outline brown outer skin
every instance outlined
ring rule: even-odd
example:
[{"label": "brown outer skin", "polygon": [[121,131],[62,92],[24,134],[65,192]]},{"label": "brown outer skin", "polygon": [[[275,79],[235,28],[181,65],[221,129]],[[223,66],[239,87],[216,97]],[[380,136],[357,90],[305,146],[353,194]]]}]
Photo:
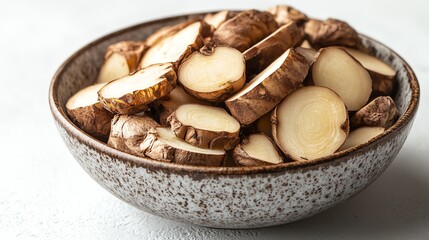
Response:
[{"label": "brown outer skin", "polygon": [[272,138],[271,127],[271,122],[270,117],[271,119],[271,114],[269,111],[268,113],[260,117],[256,122],[256,128],[257,132],[262,133],[269,137],[270,138]]},{"label": "brown outer skin", "polygon": [[367,69],[371,77],[372,81],[372,95],[373,97],[380,96],[392,96],[394,92],[394,90],[396,86],[395,81],[396,75],[394,76],[389,76],[369,70]]},{"label": "brown outer skin", "polygon": [[111,129],[108,142],[108,145],[113,147],[119,150],[140,156],[145,156],[142,152],[140,147],[140,143],[146,138],[148,131],[155,128],[160,126],[156,121],[151,118],[146,116],[124,115],[115,115],[111,122]]},{"label": "brown outer skin", "polygon": [[290,52],[285,61],[277,70],[255,87],[245,94],[233,100],[225,101],[225,103],[233,116],[243,125],[247,125],[255,121],[260,117],[272,110],[282,99],[299,87],[308,73],[309,65],[305,57],[300,54],[291,47]]},{"label": "brown outer skin", "polygon": [[168,126],[168,117],[176,110],[174,110],[170,108],[165,107],[161,104],[160,104],[158,109],[160,110],[159,115],[159,121],[162,126]]},{"label": "brown outer skin", "polygon": [[386,129],[394,124],[398,116],[398,111],[394,102],[392,98],[388,96],[382,96],[376,98],[370,102],[361,109],[356,112],[351,118],[351,124],[352,128],[357,128],[363,126],[377,127],[381,127]]},{"label": "brown outer skin", "polygon": [[106,142],[110,131],[110,124],[113,117],[113,114],[108,111],[104,109],[100,103],[96,103],[91,105],[83,107],[72,109],[67,109],[67,113],[76,125],[81,129],[90,135],[98,139]]},{"label": "brown outer skin", "polygon": [[195,19],[191,19],[184,22],[179,23],[175,25],[167,26],[161,28],[157,30],[148,37],[147,37],[145,41],[146,45],[150,47],[157,43],[164,38],[174,34],[193,23],[197,21]]},{"label": "brown outer skin", "polygon": [[357,32],[349,25],[345,22],[339,20],[333,19],[328,19],[324,21],[312,19],[305,23],[304,29],[306,36],[306,38],[312,46],[316,49],[329,46],[346,46],[355,48],[360,49],[362,48],[362,41],[359,37]]},{"label": "brown outer skin", "polygon": [[137,90],[131,93],[126,94],[118,98],[104,98],[101,94],[102,90],[108,85],[113,82],[121,80],[121,78],[113,81],[107,84],[99,90],[98,94],[99,96],[99,100],[103,107],[113,113],[122,114],[133,114],[138,113],[147,109],[147,105],[152,102],[166,95],[173,90],[176,84],[177,77],[175,72],[173,68],[162,76],[160,77],[165,79],[153,86],[146,89]]},{"label": "brown outer skin", "polygon": [[[214,29],[218,28],[222,23],[236,16],[239,13],[235,12],[226,10],[227,14],[226,15],[224,20],[223,18],[223,21],[217,26],[212,25]],[[217,14],[221,12],[224,12],[222,11],[215,13],[210,13],[205,15],[203,19],[203,21],[205,21],[209,18],[213,17]]]},{"label": "brown outer skin", "polygon": [[[187,58],[190,54],[204,46],[205,42],[204,41],[205,38],[210,38],[213,32],[213,27],[203,21],[199,21],[201,22],[200,33],[196,38],[194,43],[190,44],[186,49],[181,55],[173,64],[174,69],[178,69],[183,60]],[[167,37],[169,37],[175,34],[184,28],[197,21],[191,20],[189,21],[193,21],[191,23],[183,27],[183,28],[171,33],[164,37],[163,37],[151,45],[151,47],[153,47],[161,41],[165,39]],[[142,67],[141,65],[145,56],[146,55],[143,55],[140,61],[139,65],[140,69]]]},{"label": "brown outer skin", "polygon": [[[260,166],[275,165],[275,164],[258,159],[250,157],[244,150],[241,145],[241,143],[234,148],[233,153],[233,159],[236,165],[241,166]],[[273,142],[269,137],[269,139],[273,145],[279,155],[282,156],[282,154],[277,146],[275,142]],[[243,140],[243,144],[244,143],[249,140],[247,138]],[[283,161],[284,163],[284,158]]]},{"label": "brown outer skin", "polygon": [[177,137],[183,139],[190,144],[201,148],[218,149],[222,149],[229,150],[234,148],[238,144],[240,140],[239,136],[240,130],[236,132],[231,132],[221,131],[221,132],[205,130],[200,129],[190,126],[184,124],[177,119],[175,112],[173,112],[167,119],[167,121],[171,127],[171,130],[175,133]]},{"label": "brown outer skin", "polygon": [[187,165],[204,166],[213,166],[218,167],[222,166],[224,161],[226,157],[226,153],[223,155],[211,155],[186,151],[187,150],[173,148],[173,147],[158,140],[158,138],[156,130],[150,130],[146,138],[140,146],[144,155],[153,159],[166,162],[169,162]]},{"label": "brown outer skin", "polygon": [[308,16],[300,11],[290,6],[286,5],[278,5],[268,8],[267,11],[270,12],[275,18],[276,22],[280,25],[284,25],[294,21],[295,22],[299,25],[301,25],[307,21],[309,20]]},{"label": "brown outer skin", "polygon": [[212,40],[215,45],[232,47],[242,52],[249,48],[273,32],[278,29],[278,25],[271,14],[267,12],[262,12],[255,10],[249,10],[240,13],[236,16],[226,21],[222,24],[214,31]]},{"label": "brown outer skin", "polygon": [[247,71],[257,74],[267,67],[276,59],[289,48],[294,47],[298,45],[303,41],[304,37],[304,33],[303,29],[298,27],[293,21],[287,24],[280,27],[276,34],[267,37],[250,48],[243,52],[244,57],[246,61],[246,67]]},{"label": "brown outer skin", "polygon": [[[200,100],[212,102],[222,102],[224,101],[242,88],[246,81],[246,69],[243,69],[243,75],[235,81],[226,85],[228,87],[212,92],[199,92],[191,89],[181,84],[182,88],[190,95]],[[210,45],[213,43],[208,43],[210,44],[206,45],[199,49],[200,53],[207,56],[213,54],[215,47]],[[191,54],[181,62],[183,63],[189,59],[193,55]],[[209,51],[205,49],[209,48],[206,46],[211,46],[213,49]],[[180,72],[180,66],[178,70]]]},{"label": "brown outer skin", "polygon": [[130,73],[132,73],[136,71],[141,58],[144,53],[148,48],[145,44],[144,42],[132,41],[123,41],[113,44],[108,47],[105,56],[106,61],[113,53],[117,53],[121,55],[126,59],[128,67],[129,67]]},{"label": "brown outer skin", "polygon": [[316,50],[312,48],[296,47],[295,50],[305,57],[308,62],[310,66],[315,62],[316,58],[317,51]]},{"label": "brown outer skin", "polygon": [[[302,162],[303,161],[308,161],[306,160],[301,158],[297,159],[294,158],[283,149],[277,137],[277,126],[279,122],[278,118],[277,113],[278,106],[276,106],[272,113],[271,118],[272,128],[272,132],[273,138],[275,142],[281,151],[283,152],[286,157],[294,161]],[[350,123],[348,114],[346,114],[346,118],[345,122],[341,125],[341,129],[348,135],[350,131]],[[340,145],[339,149],[341,147]]]}]

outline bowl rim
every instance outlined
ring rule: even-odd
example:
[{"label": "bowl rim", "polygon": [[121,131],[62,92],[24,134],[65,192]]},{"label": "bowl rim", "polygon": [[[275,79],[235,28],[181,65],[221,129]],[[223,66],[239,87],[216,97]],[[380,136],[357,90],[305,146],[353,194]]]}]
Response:
[{"label": "bowl rim", "polygon": [[406,110],[394,124],[381,134],[367,142],[351,148],[317,159],[306,161],[289,162],[274,165],[260,166],[220,167],[197,166],[185,165],[174,163],[163,162],[148,158],[138,156],[118,150],[92,137],[76,126],[68,117],[58,100],[57,91],[62,74],[77,57],[83,54],[89,49],[104,41],[127,32],[149,25],[176,20],[183,18],[196,17],[212,12],[204,12],[188,14],[184,14],[148,21],[123,28],[101,37],[88,43],[74,53],[63,62],[57,70],[52,79],[50,85],[48,98],[51,112],[56,122],[64,128],[70,135],[104,154],[137,167],[143,167],[147,169],[175,173],[181,172],[192,173],[198,173],[220,175],[236,175],[279,172],[290,171],[301,171],[313,168],[317,168],[325,164],[338,164],[373,148],[377,147],[377,143],[387,141],[389,137],[409,124],[415,115],[419,104],[420,90],[418,81],[414,72],[407,62],[398,54],[393,50],[380,42],[364,35],[359,35],[381,45],[390,51],[392,55],[400,59],[407,73],[412,94],[410,102]]}]

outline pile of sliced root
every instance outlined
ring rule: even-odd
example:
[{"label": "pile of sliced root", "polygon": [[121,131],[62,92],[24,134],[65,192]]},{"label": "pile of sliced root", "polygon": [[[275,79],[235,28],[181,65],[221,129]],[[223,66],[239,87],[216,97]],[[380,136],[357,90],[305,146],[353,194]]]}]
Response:
[{"label": "pile of sliced root", "polygon": [[370,142],[395,123],[399,115],[394,101],[396,72],[386,63],[368,53],[357,32],[345,22],[335,19],[320,20],[311,18],[291,6],[279,5],[263,11],[254,10],[240,11],[221,11],[158,29],[144,41],[123,41],[111,45],[106,49],[105,58],[94,85],[83,88],[70,98],[66,104],[67,113],[76,126],[92,136],[123,152],[159,161],[181,164],[216,167],[225,166],[263,166],[295,161],[308,161],[320,158]]}]

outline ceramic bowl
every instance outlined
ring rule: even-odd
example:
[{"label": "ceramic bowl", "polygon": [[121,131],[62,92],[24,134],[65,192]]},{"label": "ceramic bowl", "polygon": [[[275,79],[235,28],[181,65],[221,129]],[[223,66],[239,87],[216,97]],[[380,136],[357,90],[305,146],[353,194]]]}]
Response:
[{"label": "ceramic bowl", "polygon": [[72,154],[87,173],[102,186],[116,197],[144,211],[160,216],[178,221],[216,228],[248,228],[263,227],[288,223],[311,216],[345,201],[362,190],[370,184],[388,167],[400,150],[409,132],[418,107],[419,97],[419,86],[415,75],[410,67],[397,53],[380,43],[366,36],[361,36],[365,45],[370,49],[372,54],[385,61],[397,71],[398,91],[395,98],[401,116],[393,126],[370,142],[324,158],[305,162],[298,162],[259,167],[210,167],[188,166],[159,162],[151,159],[139,157],[116,150],[93,138],[75,126],[65,112],[65,104],[68,98],[80,89],[93,83],[102,62],[105,50],[108,45],[123,40],[143,40],[158,28],[184,21],[189,17],[202,16],[202,13],[168,18],[144,23],[115,32],[90,43],[75,53],[59,68],[52,81],[49,94],[49,102],[59,133]]}]

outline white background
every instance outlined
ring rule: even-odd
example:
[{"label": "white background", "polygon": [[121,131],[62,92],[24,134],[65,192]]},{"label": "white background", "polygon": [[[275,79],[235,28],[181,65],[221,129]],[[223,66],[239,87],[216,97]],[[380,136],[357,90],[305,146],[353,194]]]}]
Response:
[{"label": "white background", "polygon": [[428,45],[429,41],[429,1],[419,0],[395,1],[373,1],[369,0],[349,1],[289,1],[288,3],[314,17],[325,18],[331,16],[345,20],[363,33],[372,36],[396,50],[411,64],[420,80],[422,96],[418,115],[408,139],[395,161],[377,181],[359,195],[343,204],[309,219],[283,226],[262,229],[244,230],[223,230],[203,228],[170,221],[142,212],[115,198],[94,182],[80,167],[67,150],[55,128],[48,106],[48,89],[51,77],[62,62],[75,51],[85,44],[109,32],[144,21],[178,14],[218,9],[266,8],[282,1],[246,1],[240,0],[218,1],[168,1],[162,0],[140,1],[8,1],[0,0],[0,198],[0,239],[264,239],[429,239],[429,161],[428,138],[429,100],[427,92],[429,75]]}]

